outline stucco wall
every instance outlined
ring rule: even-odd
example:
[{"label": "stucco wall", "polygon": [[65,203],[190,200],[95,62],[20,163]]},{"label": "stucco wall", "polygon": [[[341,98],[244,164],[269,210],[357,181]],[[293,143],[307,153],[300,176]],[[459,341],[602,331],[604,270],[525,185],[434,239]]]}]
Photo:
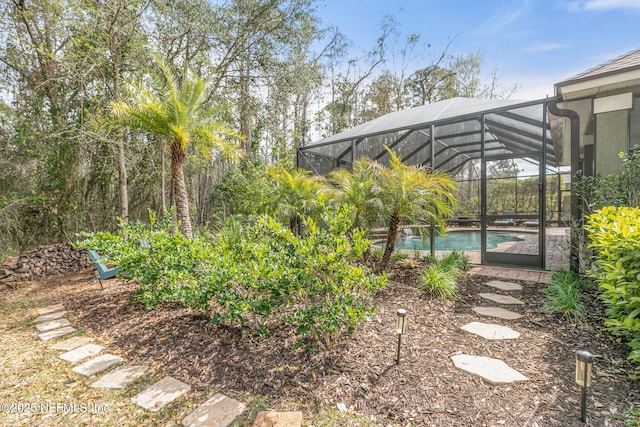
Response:
[{"label": "stucco wall", "polygon": [[605,177],[613,173],[619,172],[621,168],[622,162],[618,155],[619,153],[628,151],[629,131],[628,117],[629,117],[628,109],[597,114],[596,119],[596,149],[595,158],[596,172]]}]

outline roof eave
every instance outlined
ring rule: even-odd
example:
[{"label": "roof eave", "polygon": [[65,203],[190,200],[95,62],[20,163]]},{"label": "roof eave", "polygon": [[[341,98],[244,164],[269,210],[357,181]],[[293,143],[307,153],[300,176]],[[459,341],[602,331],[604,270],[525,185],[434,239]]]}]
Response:
[{"label": "roof eave", "polygon": [[609,72],[594,76],[560,82],[555,84],[555,93],[564,100],[575,99],[610,92],[628,87],[638,86],[640,83],[640,66],[630,67],[624,70],[618,70],[614,72]]}]

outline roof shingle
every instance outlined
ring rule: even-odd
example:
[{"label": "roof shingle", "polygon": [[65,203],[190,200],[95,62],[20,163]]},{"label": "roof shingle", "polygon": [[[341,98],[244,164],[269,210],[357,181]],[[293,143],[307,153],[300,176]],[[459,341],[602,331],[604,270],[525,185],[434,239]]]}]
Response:
[{"label": "roof shingle", "polygon": [[640,48],[638,48],[587,70],[556,84],[558,86],[562,86],[581,81],[593,79],[604,76],[634,69],[640,68]]}]

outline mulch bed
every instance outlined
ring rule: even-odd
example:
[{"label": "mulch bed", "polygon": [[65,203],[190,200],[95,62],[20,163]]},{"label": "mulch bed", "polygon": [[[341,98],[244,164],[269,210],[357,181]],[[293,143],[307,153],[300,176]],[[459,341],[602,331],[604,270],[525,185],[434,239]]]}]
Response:
[{"label": "mulch bed", "polygon": [[[388,288],[375,299],[377,313],[373,320],[362,325],[353,339],[328,350],[311,352],[295,347],[295,337],[285,330],[277,330],[268,337],[254,337],[234,328],[216,326],[209,323],[207,313],[167,306],[149,312],[138,302],[129,302],[136,289],[136,285],[119,285],[114,281],[104,282],[110,289],[101,292],[98,283],[90,280],[91,271],[53,276],[41,280],[37,292],[55,302],[63,302],[73,325],[119,351],[126,359],[146,363],[159,372],[167,373],[199,390],[211,388],[239,399],[259,394],[272,401],[283,399],[334,405],[343,402],[349,410],[363,414],[375,414],[379,424],[453,426],[583,426],[579,419],[579,389],[574,383],[574,350],[587,349],[595,355],[595,376],[589,396],[588,426],[622,425],[628,408],[640,406],[640,382],[632,380],[634,369],[626,360],[627,347],[614,341],[601,327],[602,310],[594,296],[589,306],[590,316],[587,325],[575,327],[553,316],[543,315],[537,311],[541,305],[540,284],[523,282],[524,290],[507,293],[523,300],[527,304],[508,308],[526,315],[521,320],[509,321],[480,317],[470,310],[474,306],[491,304],[476,295],[481,292],[505,293],[482,285],[490,278],[468,275],[461,280],[459,299],[455,302],[436,300],[416,293],[415,286],[418,269],[393,268]],[[450,356],[461,353],[500,358],[530,379],[527,383],[493,386],[454,367]],[[518,340],[490,341],[459,329],[470,321],[503,324],[522,333]],[[407,310],[407,330],[403,340],[401,364],[396,364],[395,312],[399,307]]]}]

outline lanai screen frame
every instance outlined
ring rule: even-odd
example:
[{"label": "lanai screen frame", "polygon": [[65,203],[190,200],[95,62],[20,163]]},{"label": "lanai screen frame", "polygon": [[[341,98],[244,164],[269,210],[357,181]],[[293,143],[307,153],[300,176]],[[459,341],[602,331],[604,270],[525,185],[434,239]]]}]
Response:
[{"label": "lanai screen frame", "polygon": [[[495,157],[535,155],[541,158],[540,177],[550,167],[557,166],[556,154],[547,111],[555,111],[556,98],[530,101],[486,100],[466,98],[454,98],[432,104],[392,113],[302,147],[297,151],[297,166],[323,176],[335,168],[350,167],[353,160],[363,156],[385,163],[389,157],[384,147],[388,146],[406,163],[430,167],[448,172],[454,175],[471,159],[482,159],[481,183],[483,187],[486,180],[485,159]],[[544,268],[546,203],[541,203],[540,213],[540,254]],[[483,234],[487,225],[486,199],[482,196],[480,210]],[[546,199],[546,179],[541,179],[541,201]]]}]

